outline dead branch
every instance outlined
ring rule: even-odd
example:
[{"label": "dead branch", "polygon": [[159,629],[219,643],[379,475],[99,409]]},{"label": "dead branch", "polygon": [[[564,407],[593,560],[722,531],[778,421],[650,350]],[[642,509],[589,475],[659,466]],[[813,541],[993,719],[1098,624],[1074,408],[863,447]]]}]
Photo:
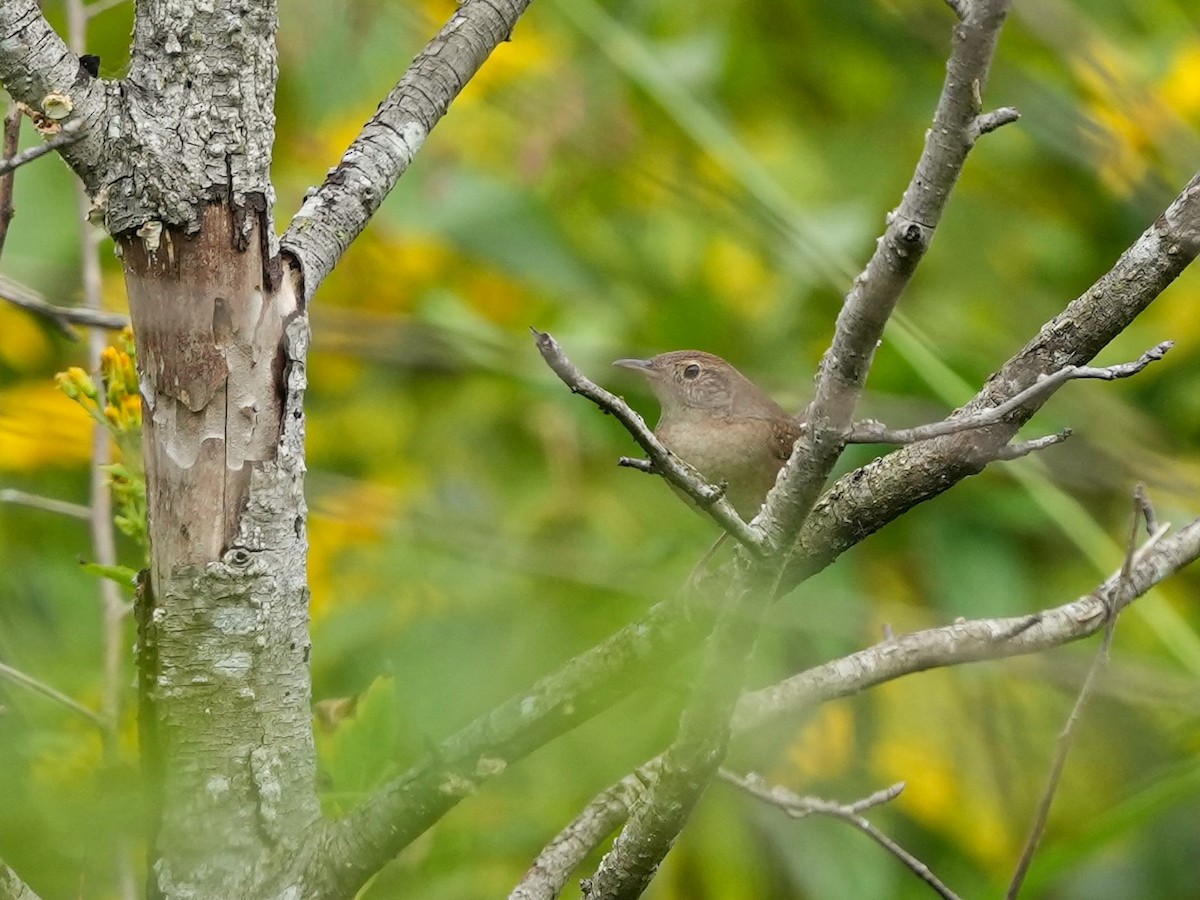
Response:
[{"label": "dead branch", "polygon": [[802,818],[812,815],[828,816],[848,823],[857,828],[893,855],[944,900],[961,900],[958,896],[933,874],[929,867],[873,825],[862,815],[863,811],[895,799],[905,789],[902,782],[849,804],[808,796],[802,796],[780,785],[767,785],[760,776],[752,773],[743,777],[724,769],[720,773],[721,779],[763,802],[780,809],[793,818]]},{"label": "dead branch", "polygon": [[846,437],[846,443],[874,443],[907,444],[994,425],[1034,399],[1043,399],[1071,379],[1092,379],[1111,380],[1127,378],[1139,373],[1153,362],[1161,360],[1174,345],[1174,341],[1165,341],[1146,351],[1136,361],[1104,367],[1095,367],[1083,365],[1067,365],[1050,374],[1041,376],[1031,385],[997,406],[974,410],[939,422],[905,429],[888,429],[881,423],[871,420],[856,423]]},{"label": "dead branch", "polygon": [[36,291],[0,274],[0,299],[53,323],[63,335],[72,340],[78,340],[79,336],[71,326],[78,325],[113,330],[121,330],[129,324],[128,318],[121,314],[81,307],[64,307],[49,303]]},{"label": "dead branch", "polygon": [[[1071,711],[1060,735],[1045,788],[1039,802],[1035,816],[1012,878],[1005,895],[1006,900],[1016,900],[1047,824],[1051,806],[1063,774],[1068,754],[1087,702],[1093,692],[1100,672],[1107,664],[1119,609],[1114,605],[1106,607],[1104,635],[1080,687]],[[1118,580],[1118,590],[1128,590],[1136,555],[1148,552],[1166,533],[1166,526],[1155,531],[1141,550],[1137,550],[1136,538],[1138,534],[1144,494],[1136,490],[1133,500],[1133,515],[1127,540],[1125,556]]]},{"label": "dead branch", "polygon": [[759,532],[746,524],[723,496],[723,490],[718,486],[709,484],[692,468],[664,447],[638,414],[620,398],[597,385],[581,373],[566,356],[557,341],[549,334],[531,328],[539,351],[549,367],[572,392],[581,395],[618,420],[651,458],[648,464],[623,458],[619,464],[658,473],[689,496],[732,537],[755,554],[761,554],[765,549]]},{"label": "dead branch", "polygon": [[982,92],[1011,0],[974,0],[954,8],[962,21],[954,30],[954,42],[932,127],[927,131],[924,149],[898,207],[888,215],[886,228],[864,270],[856,277],[839,314],[833,339],[819,367],[814,397],[804,416],[807,426],[760,514],[770,545],[779,549],[792,546],[845,446],[845,439],[883,330],[928,247],[975,139]]},{"label": "dead branch", "polygon": [[72,120],[64,125],[58,133],[51,137],[44,143],[0,160],[0,176],[5,175],[47,154],[74,143],[82,138],[82,128],[83,122],[79,120]]}]

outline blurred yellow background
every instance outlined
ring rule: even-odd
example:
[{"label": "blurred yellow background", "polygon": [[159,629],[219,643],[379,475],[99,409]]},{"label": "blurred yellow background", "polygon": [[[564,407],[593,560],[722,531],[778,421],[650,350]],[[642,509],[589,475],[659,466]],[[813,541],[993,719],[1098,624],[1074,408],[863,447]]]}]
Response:
[{"label": "blurred yellow background", "polygon": [[[534,7],[470,85],[314,302],[308,433],[315,698],[361,697],[353,716],[320,741],[328,807],[342,810],[447,734],[675,591],[714,535],[658,481],[614,465],[637,449],[617,423],[568,393],[539,360],[527,326],[551,330],[581,369],[655,417],[653,399],[608,364],[615,358],[693,347],[725,356],[793,410],[802,408],[842,297],[909,178],[940,87],[954,16],[930,0],[681,5],[648,0],[550,0]],[[1195,11],[1174,0],[1019,3],[1002,37],[985,104],[1017,106],[1024,118],[979,141],[928,255],[883,342],[862,413],[899,427],[942,417],[1100,275],[1200,168],[1200,34]],[[1165,521],[1200,515],[1200,326],[1193,269],[1100,357],[1103,364],[1130,360],[1165,338],[1177,341],[1169,357],[1128,382],[1068,384],[1027,430],[1029,437],[1070,426],[1075,437],[1036,458],[995,466],[865,542],[772,611],[752,667],[755,687],[874,642],[887,624],[898,632],[970,617],[1024,613],[1083,595],[1118,566],[1134,482],[1145,481]],[[853,800],[899,779],[909,788],[873,818],[964,896],[997,895],[1015,863],[1061,727],[1094,644],[1029,659],[924,674],[815,711],[737,758],[799,791]],[[1200,616],[1194,572],[1156,591],[1120,622],[1109,679],[1087,712],[1026,896],[1194,898],[1200,798]],[[367,888],[364,897],[503,897],[543,845],[593,794],[665,745],[688,669],[511,768],[409,849]],[[132,711],[121,763],[103,764],[96,735],[66,710],[0,682],[0,851],[51,896],[112,896],[112,842],[139,831]],[[275,217],[280,230],[454,6],[451,2],[285,0],[281,5]],[[793,822],[718,785],[707,796],[648,898],[926,897],[927,889],[872,844],[834,821]],[[95,707],[100,691],[100,620],[86,523],[0,503],[0,658]],[[53,373],[84,361],[83,347],[0,303],[0,487],[86,503],[91,420],[54,388]],[[79,251],[70,172],[53,157],[21,170],[3,271],[62,303],[77,302]],[[95,19],[90,46],[108,78],[123,75],[133,8],[125,3]],[[124,310],[121,272],[103,244],[105,304]],[[843,470],[883,451],[851,449]]]}]

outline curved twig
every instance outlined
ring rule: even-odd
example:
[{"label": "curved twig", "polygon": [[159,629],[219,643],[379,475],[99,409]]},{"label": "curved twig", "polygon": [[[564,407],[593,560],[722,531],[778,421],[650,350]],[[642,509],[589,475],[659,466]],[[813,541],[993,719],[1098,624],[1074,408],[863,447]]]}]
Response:
[{"label": "curved twig", "polygon": [[637,461],[623,457],[618,464],[660,474],[690,497],[730,535],[754,554],[761,555],[767,549],[758,530],[746,524],[725,498],[722,487],[707,483],[695,470],[664,447],[638,414],[620,398],[597,385],[581,373],[567,357],[555,339],[549,334],[531,328],[538,349],[547,364],[571,391],[590,400],[604,412],[617,418],[650,457],[649,461]]},{"label": "curved twig", "polygon": [[[1046,784],[1012,878],[1005,894],[1006,900],[1014,900],[1018,896],[1048,821],[1050,809],[1065,769],[1066,759],[1087,702],[1094,690],[1099,673],[1107,665],[1119,610],[1114,605],[1107,612],[1103,640],[1094,655],[1060,735]],[[1143,496],[1135,491],[1134,510],[1127,541],[1125,558],[1119,575],[1118,588],[1127,591],[1136,556],[1144,556],[1166,533],[1167,525],[1156,529],[1144,546],[1138,551],[1136,541],[1140,523]]]},{"label": "curved twig", "polygon": [[81,307],[64,307],[49,303],[39,293],[28,287],[4,276],[0,276],[0,299],[35,315],[50,321],[69,339],[78,340],[78,335],[71,325],[79,325],[112,330],[121,330],[129,324],[128,317],[122,314]]},{"label": "curved twig", "polygon": [[1165,341],[1145,352],[1136,361],[1104,367],[1096,367],[1081,365],[1067,365],[1050,374],[1041,376],[1031,385],[997,406],[974,410],[968,413],[963,413],[939,422],[903,429],[888,429],[881,423],[869,420],[856,423],[846,437],[846,443],[874,443],[907,444],[994,425],[1030,401],[1047,396],[1067,381],[1075,379],[1091,379],[1112,380],[1130,377],[1140,372],[1151,363],[1162,359],[1174,345],[1174,341]]},{"label": "curved twig", "polygon": [[62,692],[15,668],[0,662],[0,676],[12,682],[50,699],[71,710],[102,730],[108,730],[111,726],[110,722],[102,716],[81,704]]},{"label": "curved twig", "polygon": [[81,129],[83,124],[81,120],[74,120],[69,122],[56,134],[51,137],[43,144],[29,148],[21,152],[4,159],[0,159],[0,176],[10,173],[22,166],[34,161],[40,157],[69,145],[81,139],[82,135]]},{"label": "curved twig", "polygon": [[861,831],[889,852],[945,900],[960,900],[957,894],[936,877],[928,866],[868,821],[861,812],[897,798],[905,786],[902,781],[849,804],[808,796],[802,796],[780,785],[768,786],[761,777],[754,774],[742,776],[724,769],[720,774],[721,779],[755,798],[784,811],[791,818],[802,818],[812,815],[823,815],[846,822]]}]

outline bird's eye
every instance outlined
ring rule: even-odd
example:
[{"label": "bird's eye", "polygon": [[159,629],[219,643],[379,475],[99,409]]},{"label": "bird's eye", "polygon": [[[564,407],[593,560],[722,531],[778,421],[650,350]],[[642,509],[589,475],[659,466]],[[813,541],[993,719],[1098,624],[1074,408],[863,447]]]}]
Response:
[{"label": "bird's eye", "polygon": [[683,372],[684,379],[695,379],[700,373],[700,366],[694,363],[687,365]]}]

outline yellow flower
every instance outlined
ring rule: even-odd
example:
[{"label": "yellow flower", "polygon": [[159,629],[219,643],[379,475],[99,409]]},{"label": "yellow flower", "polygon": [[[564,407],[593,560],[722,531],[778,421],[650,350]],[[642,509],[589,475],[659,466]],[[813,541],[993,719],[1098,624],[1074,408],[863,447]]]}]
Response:
[{"label": "yellow flower", "polygon": [[126,394],[120,400],[120,411],[128,430],[135,430],[140,428],[142,423],[142,409],[141,398],[139,394]]}]

